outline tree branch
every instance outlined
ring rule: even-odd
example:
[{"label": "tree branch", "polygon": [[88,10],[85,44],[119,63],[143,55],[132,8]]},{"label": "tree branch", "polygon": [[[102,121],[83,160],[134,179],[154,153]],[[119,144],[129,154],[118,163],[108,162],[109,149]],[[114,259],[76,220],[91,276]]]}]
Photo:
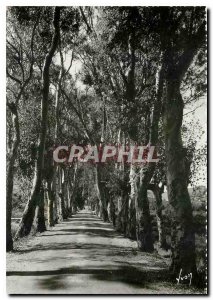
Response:
[{"label": "tree branch", "polygon": [[92,33],[92,30],[89,24],[88,23],[87,19],[81,6],[79,7],[83,20],[85,23],[87,27],[87,31],[88,33]]}]

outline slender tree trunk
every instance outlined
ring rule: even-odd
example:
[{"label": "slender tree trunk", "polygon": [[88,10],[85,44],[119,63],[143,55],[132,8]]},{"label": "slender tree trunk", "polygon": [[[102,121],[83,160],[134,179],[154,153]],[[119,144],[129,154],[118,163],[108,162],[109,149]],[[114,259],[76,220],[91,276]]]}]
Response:
[{"label": "slender tree trunk", "polygon": [[74,196],[76,185],[76,180],[78,164],[76,163],[74,164],[73,179],[71,183],[71,180],[68,178],[69,185],[68,183],[69,195],[69,215],[71,218],[73,211],[73,204]]},{"label": "slender tree trunk", "polygon": [[[136,232],[139,249],[150,252],[154,250],[152,234],[152,228],[149,207],[148,199],[147,194],[148,186],[154,174],[155,166],[153,162],[150,162],[140,170],[140,185],[138,190],[138,194],[136,198],[136,216],[137,228]],[[151,125],[150,131],[150,139],[146,141],[151,145],[156,147],[158,142],[159,121],[162,109],[162,100],[163,86],[164,74],[165,62],[165,58],[163,55],[162,60],[162,65],[160,65],[159,70],[156,74],[156,78],[158,79],[156,89],[156,95],[154,103],[153,110]]]},{"label": "slender tree trunk", "polygon": [[73,211],[73,201],[74,195],[75,183],[73,182],[72,186],[70,182],[68,186],[69,192],[69,200],[68,198],[69,204],[69,217],[72,217]]},{"label": "slender tree trunk", "polygon": [[42,89],[41,122],[41,130],[39,138],[39,143],[36,163],[34,175],[34,181],[32,189],[30,198],[26,206],[21,220],[20,225],[16,234],[16,238],[24,236],[29,234],[32,226],[35,214],[35,208],[39,202],[42,179],[44,156],[45,145],[46,137],[47,119],[48,115],[49,93],[49,72],[52,60],[58,45],[60,33],[59,23],[60,19],[60,8],[56,6],[54,14],[54,19],[53,23],[54,27],[54,34],[51,46],[49,51],[45,58],[42,75],[43,85]]},{"label": "slender tree trunk", "polygon": [[67,217],[68,219],[71,215],[71,198],[70,183],[70,172],[68,171],[70,171],[68,168],[67,173],[66,188],[67,204]]},{"label": "slender tree trunk", "polygon": [[128,220],[129,204],[129,189],[127,185],[127,188],[125,190],[124,189],[122,193],[123,203],[124,207],[122,215],[122,229],[125,236],[127,236],[128,232]]},{"label": "slender tree trunk", "polygon": [[129,209],[128,220],[127,237],[129,237],[131,239],[136,240],[136,217],[135,202],[130,199],[129,200]]},{"label": "slender tree trunk", "polygon": [[[120,167],[121,167],[122,172],[121,181],[121,201],[120,210],[118,213],[117,220],[116,218],[116,223],[118,223],[118,230],[124,234],[126,236],[128,232],[128,222],[129,202],[129,196],[131,188],[130,189],[129,178],[130,169],[128,165],[127,165],[123,162]],[[126,140],[124,135],[123,137],[123,140],[126,145]]]},{"label": "slender tree trunk", "polygon": [[58,198],[57,193],[57,179],[59,179],[55,176],[57,176],[57,168],[54,167],[53,181],[52,181],[51,185],[51,189],[54,201],[53,202],[53,212],[54,224],[58,224],[59,212]]},{"label": "slender tree trunk", "polygon": [[48,208],[48,213],[47,211],[48,217],[48,226],[52,227],[53,225],[54,227],[54,207],[55,197],[54,192],[52,188],[52,185],[54,180],[54,178],[52,182],[52,180],[47,182],[47,192]]},{"label": "slender tree trunk", "polygon": [[9,159],[7,174],[6,185],[6,190],[7,194],[6,199],[7,203],[6,208],[6,251],[9,251],[13,250],[13,242],[11,230],[11,226],[12,206],[13,184],[14,178],[14,166],[17,155],[18,146],[20,141],[19,123],[18,116],[17,108],[14,103],[13,109],[11,110],[12,116],[12,120],[13,124],[14,134],[12,142],[12,147]]},{"label": "slender tree trunk", "polygon": [[64,212],[63,219],[67,219],[68,215],[68,204],[67,189],[67,174],[66,169],[63,169],[63,175],[62,190],[63,197],[64,203]]},{"label": "slender tree trunk", "polygon": [[98,198],[97,201],[95,205],[95,213],[98,217],[99,216],[100,206],[99,202],[100,204],[100,202]]},{"label": "slender tree trunk", "polygon": [[128,219],[129,203],[128,198],[129,200],[129,195],[128,182],[127,184],[126,182],[127,186],[126,188],[122,190],[121,195],[118,199],[118,212],[116,220],[116,228],[117,230],[125,235],[127,235],[128,227]]},{"label": "slender tree trunk", "polygon": [[128,237],[132,239],[136,239],[136,217],[135,202],[135,198],[138,192],[137,179],[136,165],[131,164],[129,178],[130,187],[129,206],[128,225],[128,234],[127,232]]},{"label": "slender tree trunk", "polygon": [[44,210],[44,192],[43,188],[41,188],[40,193],[40,197],[39,202],[37,206],[36,213],[36,219],[35,217],[36,225],[36,231],[42,233],[40,232],[44,232],[46,229],[45,221]]},{"label": "slender tree trunk", "polygon": [[59,198],[59,220],[62,221],[66,219],[65,207],[64,190],[64,184],[65,186],[64,177],[64,170],[61,168],[60,167],[58,171],[59,177],[59,190],[58,194]]},{"label": "slender tree trunk", "polygon": [[192,207],[188,191],[187,184],[188,181],[187,174],[185,167],[185,152],[182,143],[181,132],[183,113],[183,102],[180,90],[180,82],[176,81],[171,82],[167,81],[167,104],[165,109],[164,118],[165,137],[166,149],[167,173],[167,184],[168,196],[172,209],[172,214],[171,218],[172,222],[172,234],[171,239],[172,259],[171,270],[175,275],[179,274],[181,268],[183,276],[191,272],[195,275],[196,274],[195,251],[195,236],[193,224]]},{"label": "slender tree trunk", "polygon": [[49,227],[53,227],[54,225],[54,207],[52,195],[52,192],[51,191],[47,193],[49,194],[48,198],[48,225]]},{"label": "slender tree trunk", "polygon": [[115,206],[112,198],[110,196],[110,199],[108,205],[108,212],[109,220],[113,225],[114,227],[116,223],[115,209]]},{"label": "slender tree trunk", "polygon": [[72,204],[73,210],[72,208],[73,214],[75,214],[77,213],[77,206],[75,201],[73,201],[73,206]]},{"label": "slender tree trunk", "polygon": [[117,231],[120,232],[122,232],[122,221],[121,219],[122,215],[121,217],[122,211],[122,197],[121,195],[117,195],[117,207],[116,226],[115,226]]},{"label": "slender tree trunk", "polygon": [[145,166],[140,172],[141,174],[141,182],[140,187],[138,193],[136,197],[136,235],[137,239],[138,247],[141,251],[150,252],[154,250],[152,234],[152,228],[150,214],[148,198],[147,193],[148,188],[148,184],[146,181],[147,177],[146,173],[147,171]]},{"label": "slender tree trunk", "polygon": [[60,209],[59,220],[62,221],[66,219],[65,214],[64,198],[62,191],[60,189],[58,196],[59,194],[59,201]]},{"label": "slender tree trunk", "polygon": [[151,184],[150,183],[149,188],[153,193],[155,197],[156,205],[156,215],[158,232],[159,238],[158,242],[159,246],[159,248],[165,249],[169,248],[168,247],[166,240],[166,237],[165,228],[163,220],[162,211],[163,207],[162,202],[162,192],[158,185],[156,184]]},{"label": "slender tree trunk", "polygon": [[[12,120],[14,132],[14,135],[12,143],[12,149],[9,160],[8,167],[6,186],[7,192],[7,205],[6,212],[7,210],[6,219],[6,229],[7,227],[6,245],[7,251],[13,250],[13,244],[11,232],[11,226],[12,204],[13,187],[14,173],[14,169],[15,161],[17,156],[17,152],[20,140],[20,136],[18,116],[18,112],[17,110],[18,104],[26,88],[32,77],[33,73],[33,66],[35,61],[33,53],[34,43],[35,31],[40,19],[40,13],[39,13],[33,27],[31,39],[31,60],[30,64],[29,73],[27,77],[23,76],[23,81],[22,82],[18,80],[14,77],[10,75],[7,69],[7,76],[13,80],[19,83],[20,89],[17,95],[15,103],[11,103],[7,102],[7,106],[8,106],[12,114]],[[24,75],[25,73],[23,69]],[[10,137],[10,131],[9,134]]]},{"label": "slender tree trunk", "polygon": [[102,221],[107,222],[109,221],[107,208],[108,200],[106,196],[106,190],[105,183],[101,175],[103,170],[101,170],[101,165],[100,167],[97,163],[96,168],[96,183],[97,193],[99,201],[100,211],[100,217],[104,220]]},{"label": "slender tree trunk", "polygon": [[[155,166],[148,163],[144,166],[139,168],[132,166],[130,177],[131,191],[130,196],[130,200],[134,199],[135,202],[134,205],[132,203],[133,210],[135,207],[136,215],[135,219],[136,223],[136,235],[138,247],[141,251],[150,252],[154,251],[152,232],[152,227],[150,214],[148,198],[147,193],[148,189],[148,185],[153,175]],[[134,217],[133,220],[134,223]]]},{"label": "slender tree trunk", "polygon": [[70,186],[68,182],[66,186],[67,192],[66,190],[67,196],[67,217],[71,217],[72,213],[71,198]]}]

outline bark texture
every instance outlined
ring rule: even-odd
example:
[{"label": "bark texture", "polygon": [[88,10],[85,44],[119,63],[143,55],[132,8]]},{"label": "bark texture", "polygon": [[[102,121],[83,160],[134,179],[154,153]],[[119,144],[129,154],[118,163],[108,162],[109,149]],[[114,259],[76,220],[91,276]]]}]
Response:
[{"label": "bark texture", "polygon": [[46,137],[47,121],[48,112],[49,96],[49,73],[52,60],[58,45],[60,33],[59,20],[60,22],[60,8],[56,6],[54,13],[54,18],[53,22],[54,28],[54,34],[51,45],[50,49],[45,58],[42,74],[42,90],[41,113],[41,129],[39,139],[39,143],[38,147],[36,164],[35,168],[33,185],[30,198],[26,206],[21,220],[20,225],[16,234],[16,238],[24,236],[29,234],[32,226],[35,214],[35,209],[39,202],[41,185],[42,181],[42,176],[44,161],[44,154]]},{"label": "bark texture", "polygon": [[8,162],[9,160],[8,166],[6,182],[6,194],[7,192],[6,201],[6,251],[10,251],[13,250],[13,242],[11,230],[11,226],[12,206],[13,184],[14,178],[14,166],[17,155],[17,152],[20,140],[19,122],[18,117],[18,113],[16,105],[12,103],[13,104],[9,103],[11,104],[8,104],[10,110],[12,114],[12,121],[14,134],[13,135],[12,144],[12,148],[10,152]]},{"label": "bark texture", "polygon": [[55,196],[52,186],[51,182],[50,180],[47,184],[47,195],[48,209],[47,207],[48,211],[47,213],[48,215],[48,227],[49,225],[51,227],[55,225],[54,218],[54,210]]},{"label": "bark texture", "polygon": [[[180,90],[183,79],[197,52],[200,47],[205,44],[205,20],[202,20],[196,28],[190,27],[190,33],[182,45],[173,45],[174,32],[174,28],[169,28],[165,17],[170,12],[170,8],[168,7],[162,11],[161,18],[162,25],[161,40],[161,46],[167,58],[165,72],[165,86],[166,94],[164,102],[164,110],[163,117],[165,141],[165,145],[167,169],[167,188],[169,201],[172,211],[172,228],[171,239],[172,257],[171,270],[176,277],[182,268],[182,276],[186,275],[192,272],[194,280],[197,276],[195,254],[195,238],[192,211],[192,207],[190,197],[188,191],[188,174],[185,157],[186,153],[182,143],[181,129],[182,125],[184,104]],[[167,39],[165,39],[165,34],[166,30],[169,34]],[[170,14],[172,18],[174,16]]]},{"label": "bark texture", "polygon": [[98,163],[96,166],[95,172],[96,170],[96,183],[97,193],[99,201],[99,205],[100,209],[99,213],[104,222],[108,222],[109,220],[107,208],[108,204],[108,196],[106,188],[104,179],[102,175],[103,175],[103,170],[100,168],[102,168]]},{"label": "bark texture", "polygon": [[149,191],[150,189],[153,193],[155,198],[156,206],[156,217],[157,221],[158,237],[158,244],[159,248],[166,249],[167,251],[168,247],[166,240],[166,236],[164,223],[162,213],[163,206],[162,199],[162,188],[159,188],[158,184],[149,184]]},{"label": "bark texture", "polygon": [[42,233],[40,232],[44,232],[46,229],[45,219],[44,212],[44,191],[41,187],[40,194],[39,202],[36,209],[36,216],[35,220],[36,226],[36,231]]},{"label": "bark texture", "polygon": [[[148,199],[147,194],[148,187],[151,181],[154,174],[155,168],[155,163],[151,162],[147,162],[145,166],[141,168],[140,173],[140,178],[138,192],[135,199],[136,203],[135,205],[136,209],[136,233],[138,244],[139,249],[143,251],[151,252],[154,250],[152,234],[152,228],[149,207]],[[154,101],[153,112],[150,131],[150,138],[146,140],[150,145],[157,146],[158,141],[159,121],[161,113],[162,107],[162,101],[164,68],[165,66],[163,61],[160,66],[159,70],[159,74],[157,74],[158,79],[155,99]],[[149,137],[149,134],[146,135]]]},{"label": "bark texture", "polygon": [[149,204],[147,195],[148,185],[150,178],[147,174],[149,168],[141,169],[140,174],[141,172],[141,182],[140,187],[138,193],[136,197],[136,232],[138,247],[141,251],[150,252],[154,250],[152,234],[152,228],[150,215]]},{"label": "bark texture", "polygon": [[167,172],[167,186],[169,202],[170,202],[172,210],[172,225],[171,240],[172,258],[171,271],[177,275],[182,268],[182,274],[188,274],[192,271],[194,275],[196,274],[195,251],[195,236],[193,223],[192,208],[187,186],[188,184],[187,173],[185,167],[185,152],[182,143],[181,132],[183,113],[183,102],[180,90],[180,83],[176,82],[167,82],[167,101],[168,101],[164,117],[165,126],[166,148]]}]

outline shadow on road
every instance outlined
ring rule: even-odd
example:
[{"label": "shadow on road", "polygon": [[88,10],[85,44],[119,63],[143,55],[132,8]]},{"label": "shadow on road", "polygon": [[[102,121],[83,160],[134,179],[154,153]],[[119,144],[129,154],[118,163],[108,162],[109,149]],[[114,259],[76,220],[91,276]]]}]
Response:
[{"label": "shadow on road", "polygon": [[[24,290],[26,279],[32,284],[38,287],[38,290],[67,290],[80,289],[89,281],[93,289],[95,281],[98,288],[102,285],[110,289],[110,286],[116,288],[115,283],[120,284],[120,288],[125,284],[138,289],[157,282],[169,281],[169,275],[167,271],[167,266],[163,260],[153,254],[143,254],[137,250],[134,243],[118,234],[109,223],[104,223],[98,218],[90,214],[78,214],[73,217],[58,224],[53,228],[37,236],[21,247],[18,247],[14,254],[15,264],[7,272],[8,283],[19,280]],[[26,267],[20,270],[20,262]],[[101,284],[97,283],[101,280]]]},{"label": "shadow on road", "polygon": [[62,284],[61,279],[66,275],[72,275],[81,274],[90,275],[90,277],[97,280],[119,282],[127,283],[136,287],[142,287],[151,282],[167,281],[169,280],[168,275],[165,270],[159,271],[141,271],[131,266],[120,266],[116,268],[112,266],[105,266],[105,268],[92,268],[90,266],[82,268],[78,267],[62,268],[57,270],[45,271],[21,271],[7,272],[7,276],[51,276],[48,278],[40,279],[39,284],[43,286],[46,285],[46,287],[51,289],[54,285],[58,288],[59,284],[64,288],[65,284]]}]

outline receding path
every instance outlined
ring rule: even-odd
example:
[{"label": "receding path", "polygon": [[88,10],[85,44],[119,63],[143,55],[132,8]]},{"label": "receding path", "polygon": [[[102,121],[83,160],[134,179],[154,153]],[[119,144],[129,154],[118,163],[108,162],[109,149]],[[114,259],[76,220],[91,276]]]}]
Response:
[{"label": "receding path", "polygon": [[186,289],[167,282],[164,279],[167,273],[167,269],[166,260],[161,258],[156,254],[147,254],[137,251],[136,242],[131,241],[116,233],[111,224],[104,223],[98,218],[88,211],[84,210],[74,216],[70,219],[57,225],[53,228],[40,235],[26,240],[14,253],[7,254],[7,291],[11,294],[152,294],[195,293],[199,291]]}]

